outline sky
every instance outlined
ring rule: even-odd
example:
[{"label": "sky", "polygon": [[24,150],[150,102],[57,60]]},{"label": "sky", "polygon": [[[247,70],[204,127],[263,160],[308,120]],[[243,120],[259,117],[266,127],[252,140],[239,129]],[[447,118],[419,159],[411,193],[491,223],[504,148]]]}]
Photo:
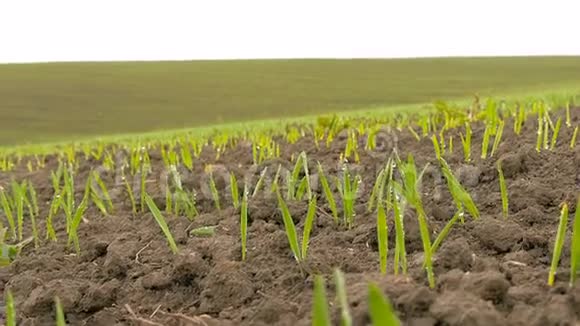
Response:
[{"label": "sky", "polygon": [[580,55],[580,42],[578,17],[580,2],[576,0],[489,0],[485,1],[425,0],[342,1],[338,0],[265,0],[196,0],[182,1],[160,0],[102,0],[96,1],[70,0],[0,0],[0,63],[72,61],[161,60],[283,58],[341,58],[524,55]]}]

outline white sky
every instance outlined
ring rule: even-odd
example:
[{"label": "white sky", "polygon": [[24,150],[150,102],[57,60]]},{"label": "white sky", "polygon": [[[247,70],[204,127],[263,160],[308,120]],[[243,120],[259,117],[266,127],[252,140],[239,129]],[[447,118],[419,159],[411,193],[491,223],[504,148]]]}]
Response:
[{"label": "white sky", "polygon": [[0,0],[0,62],[209,59],[236,58],[351,57],[410,57],[427,56],[580,54],[580,1],[574,0],[478,0],[385,0],[381,1],[301,0],[278,1],[274,0],[192,0],[186,1],[154,0],[70,0]]}]

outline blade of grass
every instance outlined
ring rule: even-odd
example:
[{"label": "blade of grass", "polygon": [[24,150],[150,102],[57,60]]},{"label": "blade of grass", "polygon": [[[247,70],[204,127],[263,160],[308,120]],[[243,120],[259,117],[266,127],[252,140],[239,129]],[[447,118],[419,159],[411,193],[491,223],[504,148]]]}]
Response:
[{"label": "blade of grass", "polygon": [[405,234],[403,220],[404,212],[404,208],[401,204],[397,198],[397,195],[393,195],[393,211],[395,223],[395,232],[396,240],[394,262],[394,274],[397,275],[399,274],[399,270],[402,269],[403,275],[406,275],[407,271],[406,246],[405,248]]},{"label": "blade of grass", "polygon": [[381,189],[384,189],[385,177],[385,169],[382,169],[379,173],[376,179],[372,190],[369,199],[367,207],[367,213],[368,213],[372,212],[374,208],[376,203],[380,204],[383,200],[381,194],[380,196]]},{"label": "blade of grass", "polygon": [[64,192],[64,188],[60,193],[55,193],[52,200],[49,208],[49,212],[47,217],[46,224],[47,239],[49,239],[53,241],[57,241],[56,233],[55,232],[52,221],[54,216],[58,214],[60,208],[63,203]]},{"label": "blade of grass", "polygon": [[445,226],[439,234],[433,243],[431,251],[434,255],[438,249],[447,236],[454,225],[459,219],[463,212],[459,211],[457,211],[452,218]]},{"label": "blade of grass", "polygon": [[325,175],[322,167],[320,163],[318,163],[318,169],[319,177],[327,203],[328,203],[333,217],[336,224],[340,223],[339,222],[338,217],[338,211],[336,203],[333,192],[331,190],[327,179]]},{"label": "blade of grass", "polygon": [[435,152],[437,160],[441,159],[441,149],[437,138],[436,135],[432,135],[432,138],[431,138]]},{"label": "blade of grass", "polygon": [[11,291],[7,289],[6,294],[5,300],[6,308],[5,306],[6,312],[6,326],[15,326],[17,325],[16,320],[16,312],[14,303],[14,299]]},{"label": "blade of grass", "polygon": [[85,212],[88,207],[88,199],[85,195],[85,198],[81,202],[77,208],[73,216],[71,223],[71,227],[69,231],[69,239],[68,244],[73,243],[77,255],[80,254],[80,246],[77,231],[82,219]]},{"label": "blade of grass", "polygon": [[27,183],[25,186],[23,183],[24,192],[23,196],[24,196],[25,203],[28,209],[28,213],[31,221],[32,226],[32,230],[35,247],[38,248],[40,244],[39,242],[39,238],[36,220],[37,212],[34,207],[33,201],[37,200],[36,199],[28,198],[26,190],[28,188],[33,185],[31,183]]},{"label": "blade of grass", "polygon": [[[268,167],[265,167],[260,174],[260,176],[253,191],[251,198],[252,196],[252,198],[256,196],[261,188],[262,188],[264,182],[265,176],[268,170]],[[279,174],[280,169],[276,172]],[[280,165],[279,168],[281,167]]]},{"label": "blade of grass", "polygon": [[168,242],[170,249],[176,255],[179,251],[173,237],[165,220],[159,209],[150,196],[147,193],[145,196],[145,202],[156,221],[160,227],[166,238]]},{"label": "blade of grass", "polygon": [[380,270],[382,274],[386,274],[387,268],[388,244],[388,240],[387,219],[385,209],[382,203],[378,203],[377,220],[377,232],[378,246],[380,265]]},{"label": "blade of grass", "polygon": [[550,145],[550,150],[554,150],[556,146],[557,142],[557,140],[561,127],[562,122],[562,118],[560,116],[557,121],[553,133]]},{"label": "blade of grass", "polygon": [[210,189],[215,206],[217,210],[221,210],[220,199],[219,192],[217,189],[215,181],[213,175],[213,174],[210,170],[209,175],[209,183]]},{"label": "blade of grass", "polygon": [[10,231],[10,233],[13,239],[16,239],[17,237],[16,225],[11,205],[10,204],[6,193],[6,189],[0,188],[0,200],[2,205],[2,209],[7,220],[9,225]]},{"label": "blade of grass", "polygon": [[568,219],[568,206],[566,202],[562,206],[559,225],[555,241],[554,250],[550,269],[549,273],[548,284],[549,286],[553,286],[555,281],[555,275],[559,264],[561,253],[563,248]]},{"label": "blade of grass", "polygon": [[505,178],[501,167],[501,161],[498,161],[497,166],[498,175],[499,175],[500,190],[502,202],[502,211],[504,219],[507,219],[509,211],[509,205],[507,189]]},{"label": "blade of grass", "polygon": [[232,172],[230,172],[230,185],[232,200],[233,205],[235,209],[238,209],[239,205],[239,193],[237,180],[235,174]]},{"label": "blade of grass", "polygon": [[570,276],[570,285],[571,287],[575,285],[577,277],[580,267],[580,195],[578,199],[575,210],[576,210],[573,223],[573,229],[571,249]]},{"label": "blade of grass", "polygon": [[500,145],[503,133],[504,127],[505,124],[503,120],[500,120],[498,124],[494,141],[490,155],[490,157],[493,157]]},{"label": "blade of grass", "polygon": [[393,308],[389,300],[385,297],[380,289],[374,284],[370,283],[368,287],[368,297],[369,313],[371,321],[373,326],[400,326],[401,324],[399,320],[396,316],[394,312]]},{"label": "blade of grass", "polygon": [[283,221],[285,228],[288,241],[292,252],[297,262],[301,262],[302,260],[301,253],[298,241],[298,238],[295,225],[292,218],[289,210],[280,192],[277,192],[279,207],[282,213]]},{"label": "blade of grass", "polygon": [[64,313],[62,305],[60,299],[57,297],[55,297],[55,302],[56,322],[56,326],[66,326],[66,322]]},{"label": "blade of grass", "polygon": [[352,319],[349,308],[348,304],[346,288],[346,284],[344,274],[338,269],[334,269],[334,276],[336,291],[336,295],[339,307],[341,311],[340,318],[341,322],[340,323],[341,326],[352,326]]},{"label": "blade of grass", "polygon": [[12,189],[17,218],[18,240],[22,241],[23,237],[24,223],[24,204],[25,190],[17,182],[13,181],[12,184]]},{"label": "blade of grass", "polygon": [[483,137],[481,153],[481,159],[486,159],[488,150],[491,131],[491,127],[488,125],[486,125],[486,126]]},{"label": "blade of grass", "polygon": [[102,195],[107,206],[107,210],[108,212],[112,212],[114,208],[112,201],[106,186],[102,179],[96,171],[93,171],[92,175],[93,179],[96,183],[100,191],[100,193],[97,192],[97,189],[92,189],[94,193],[98,195]]},{"label": "blade of grass", "polygon": [[543,126],[543,121],[542,117],[540,113],[538,113],[538,127],[537,132],[536,147],[536,151],[539,152],[541,151],[542,142],[543,138],[543,133],[545,132]]},{"label": "blade of grass", "polygon": [[331,324],[325,287],[324,280],[321,275],[316,275],[314,279],[313,303],[312,314],[312,326],[330,326]]},{"label": "blade of grass", "polygon": [[302,249],[301,256],[302,254],[302,259],[306,260],[308,250],[310,235],[313,225],[316,214],[317,200],[316,196],[313,196],[309,202],[306,220],[305,220],[302,240],[302,244],[301,249]]},{"label": "blade of grass", "polygon": [[573,135],[570,142],[570,148],[573,149],[574,149],[577,143],[577,139],[579,128],[580,126],[576,126],[574,130]]},{"label": "blade of grass", "polygon": [[248,214],[248,188],[246,184],[244,187],[242,201],[241,205],[240,220],[241,243],[242,249],[242,260],[245,261],[247,252],[247,236]]},{"label": "blade of grass", "polygon": [[424,252],[424,263],[430,288],[435,288],[435,280],[432,265],[432,261],[430,233],[425,212],[423,207],[420,193],[418,190],[418,183],[420,179],[417,175],[416,167],[413,156],[409,154],[407,162],[403,162],[399,159],[398,165],[403,181],[403,186],[405,197],[408,203],[412,205],[415,209],[418,221]]}]

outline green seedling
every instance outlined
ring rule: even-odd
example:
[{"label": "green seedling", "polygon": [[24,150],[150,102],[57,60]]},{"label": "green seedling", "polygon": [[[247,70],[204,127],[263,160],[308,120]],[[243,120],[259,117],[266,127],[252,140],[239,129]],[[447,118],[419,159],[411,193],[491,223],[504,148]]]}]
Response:
[{"label": "green seedling", "polygon": [[580,267],[580,195],[576,205],[576,210],[573,223],[573,228],[571,250],[570,275],[570,286],[573,287],[576,283],[577,278]]},{"label": "green seedling", "polygon": [[432,265],[432,261],[431,244],[429,228],[427,222],[427,217],[423,207],[421,196],[418,188],[420,180],[420,176],[417,172],[414,160],[412,155],[409,155],[408,159],[405,163],[399,159],[397,164],[403,181],[402,187],[402,192],[407,202],[415,209],[417,216],[424,252],[424,263],[430,288],[435,288],[435,280]]},{"label": "green seedling", "polygon": [[6,320],[6,326],[15,326],[17,325],[16,316],[16,311],[15,307],[14,300],[12,293],[9,289],[8,291],[7,289],[5,297],[5,301],[6,307],[5,306]]},{"label": "green seedling", "polygon": [[91,196],[98,198],[103,197],[105,205],[101,205],[104,207],[104,212],[106,216],[109,213],[113,212],[114,208],[112,201],[106,186],[102,179],[96,171],[94,171],[91,173],[94,183],[91,183],[91,188],[92,194]]},{"label": "green seedling", "polygon": [[16,212],[17,221],[18,237],[18,241],[22,241],[23,237],[24,221],[24,208],[26,193],[26,189],[25,183],[21,185],[14,181],[11,183],[12,188],[13,200]]},{"label": "green seedling", "polygon": [[431,249],[432,254],[435,254],[444,240],[445,240],[450,231],[454,225],[459,219],[462,215],[462,211],[457,211],[452,218],[445,226],[441,231],[433,243]]},{"label": "green seedling", "polygon": [[494,141],[491,152],[490,157],[493,157],[499,147],[502,137],[505,123],[504,122],[503,120],[500,120],[498,124],[497,129],[495,135]]},{"label": "green seedling", "polygon": [[526,117],[526,113],[524,105],[519,105],[516,117],[514,119],[514,132],[517,136],[521,134],[522,127],[525,121]]},{"label": "green seedling", "polygon": [[389,192],[392,193],[392,199],[393,215],[395,222],[395,235],[396,239],[394,259],[394,274],[398,275],[400,270],[404,276],[407,272],[407,260],[406,255],[405,236],[404,225],[403,221],[405,208],[403,198],[392,190],[393,187],[390,187]]},{"label": "green seedling", "polygon": [[321,275],[316,275],[314,278],[313,304],[312,311],[312,326],[330,326],[331,324],[330,314],[329,312],[326,291],[324,281]]},{"label": "green seedling", "polygon": [[401,325],[401,324],[395,313],[393,308],[389,300],[384,296],[382,292],[377,285],[371,283],[368,287],[368,297],[369,313],[371,321],[373,326],[397,326]]},{"label": "green seedling", "polygon": [[408,129],[413,136],[418,142],[419,140],[420,142],[421,138],[417,132],[410,126],[408,126]]},{"label": "green seedling", "polygon": [[[301,152],[297,159],[293,170],[290,176],[287,181],[287,185],[288,189],[287,198],[291,200],[299,200],[306,193],[309,200],[312,196],[308,166],[307,161],[307,157],[305,152]],[[304,177],[301,180],[300,178],[301,171],[304,173]]]},{"label": "green seedling", "polygon": [[573,149],[574,149],[577,143],[577,139],[579,128],[579,126],[576,126],[573,132],[573,135],[570,142],[570,148]]},{"label": "green seedling", "polygon": [[316,216],[317,200],[316,196],[313,196],[309,202],[306,219],[304,223],[303,237],[302,238],[301,255],[302,259],[306,259],[308,250],[310,235],[314,222]]},{"label": "green seedling", "polygon": [[247,238],[248,216],[248,189],[246,184],[244,187],[242,200],[240,212],[240,228],[241,236],[242,256],[242,260],[246,260],[247,248]]},{"label": "green seedling", "polygon": [[502,202],[502,211],[504,219],[507,219],[509,211],[509,205],[507,189],[505,178],[501,167],[501,161],[498,161],[497,165],[497,169],[499,177],[500,190]]},{"label": "green seedling", "polygon": [[349,308],[348,304],[346,288],[346,284],[344,274],[338,269],[334,269],[334,276],[336,292],[337,301],[341,312],[340,315],[341,326],[352,326],[352,319]]},{"label": "green seedling", "polygon": [[441,159],[442,155],[441,148],[440,146],[437,138],[436,135],[433,135],[431,139],[432,141],[436,156],[436,157],[438,160]]},{"label": "green seedling", "polygon": [[137,214],[137,205],[133,191],[133,190],[126,176],[124,175],[123,174],[122,179],[125,189],[125,190],[130,201],[132,213],[135,215]]},{"label": "green seedling", "polygon": [[367,214],[373,211],[375,207],[380,205],[384,201],[380,193],[384,188],[385,180],[385,173],[386,169],[382,169],[379,173],[376,179],[372,190],[369,199],[367,207]]},{"label": "green seedling", "polygon": [[339,223],[338,218],[338,212],[337,205],[335,200],[334,195],[330,188],[327,178],[324,173],[323,169],[320,163],[318,163],[318,170],[320,182],[327,202],[330,208],[333,217],[336,224],[338,224]]},{"label": "green seedling", "polygon": [[457,209],[461,211],[465,208],[474,219],[478,219],[480,215],[479,211],[472,198],[469,193],[465,190],[457,178],[455,177],[446,161],[442,159],[440,162],[441,169],[443,174],[447,181],[448,187],[449,190],[457,207]]},{"label": "green seedling", "polygon": [[556,236],[553,255],[549,273],[548,282],[548,286],[553,286],[555,281],[555,277],[564,243],[565,236],[568,220],[568,206],[566,202],[562,206],[559,222],[558,232]]},{"label": "green seedling", "polygon": [[170,249],[176,255],[179,251],[173,237],[165,220],[159,209],[151,197],[147,193],[145,196],[145,202],[153,216],[156,221],[160,227],[168,242]]},{"label": "green seedling", "polygon": [[488,150],[490,138],[491,136],[491,126],[487,125],[486,124],[486,128],[485,128],[483,137],[481,153],[481,159],[486,159],[487,157]]},{"label": "green seedling", "polygon": [[388,239],[387,218],[386,214],[385,209],[382,203],[379,203],[378,207],[377,216],[377,235],[379,256],[380,266],[380,270],[382,274],[386,274],[387,268],[388,244]]},{"label": "green seedling", "polygon": [[235,209],[238,209],[239,205],[239,193],[237,180],[235,175],[232,171],[230,174],[230,185],[232,200],[233,205]]},{"label": "green seedling", "polygon": [[185,143],[180,146],[180,148],[181,158],[184,166],[189,170],[192,171],[193,169],[193,161],[191,153],[189,146]]},{"label": "green seedling", "polygon": [[78,235],[78,229],[85,213],[88,207],[88,191],[85,191],[85,195],[83,199],[79,205],[72,216],[71,220],[71,224],[68,233],[69,237],[68,238],[68,244],[70,247],[71,243],[72,243],[78,256],[80,253],[80,247]]},{"label": "green seedling", "polygon": [[453,153],[453,147],[454,149],[453,140],[453,135],[450,135],[449,138],[448,147],[448,151],[449,155],[452,155]]},{"label": "green seedling", "polygon": [[550,150],[554,150],[556,146],[557,140],[561,127],[562,122],[562,118],[560,116],[557,121],[553,132],[551,141],[550,146]]},{"label": "green seedling", "polygon": [[570,106],[570,102],[569,100],[566,104],[566,125],[569,129],[572,125],[571,121]]},{"label": "green seedling", "polygon": [[278,202],[280,210],[281,210],[286,233],[290,248],[297,262],[302,262],[302,258],[295,225],[289,210],[280,192],[277,192]]},{"label": "green seedling", "polygon": [[270,188],[270,192],[273,193],[278,191],[279,187],[278,188],[279,182],[279,180],[282,166],[279,164],[273,180],[272,184]]},{"label": "green seedling", "polygon": [[466,129],[465,138],[462,133],[461,135],[460,133],[460,137],[462,144],[464,156],[464,161],[468,164],[471,160],[471,146],[472,130],[469,124],[466,124],[465,129]]},{"label": "green seedling", "polygon": [[[265,167],[260,174],[260,176],[256,184],[251,197],[254,198],[258,193],[263,186],[265,177],[268,170],[268,167]],[[280,165],[279,168],[281,167]]]},{"label": "green seedling", "polygon": [[55,297],[55,302],[56,322],[56,326],[66,326],[66,323],[65,316],[61,302],[59,298],[57,297]]},{"label": "green seedling", "polygon": [[540,112],[538,112],[538,126],[536,144],[536,151],[539,152],[541,151],[542,143],[544,132],[546,132],[547,132],[547,130],[545,131],[544,128],[543,120],[542,116]]},{"label": "green seedling", "polygon": [[2,209],[7,220],[10,229],[10,233],[13,239],[17,239],[16,223],[15,222],[13,208],[11,204],[10,203],[9,196],[6,191],[5,189],[0,186],[0,201],[2,205]]},{"label": "green seedling", "polygon": [[354,219],[356,214],[355,209],[355,204],[358,194],[358,189],[361,182],[361,178],[358,174],[352,178],[349,170],[346,164],[343,169],[342,180],[341,182],[336,182],[339,193],[341,195],[343,206],[343,211],[344,223],[350,230],[354,225]]},{"label": "green seedling", "polygon": [[213,177],[213,173],[211,170],[211,166],[209,169],[209,185],[213,200],[214,200],[214,204],[217,210],[221,210],[220,199],[219,192],[216,185],[215,181]]},{"label": "green seedling", "polygon": [[358,139],[356,130],[352,129],[349,129],[348,132],[347,142],[344,153],[344,159],[348,160],[350,159],[355,160],[353,161],[357,163],[361,160],[360,159],[358,151]]},{"label": "green seedling", "polygon": [[[27,245],[33,242],[34,239],[32,237],[25,239],[17,244],[13,245],[6,244],[3,240],[0,243],[0,267],[8,266],[17,258],[23,248]],[[3,228],[1,232],[5,232]]]}]

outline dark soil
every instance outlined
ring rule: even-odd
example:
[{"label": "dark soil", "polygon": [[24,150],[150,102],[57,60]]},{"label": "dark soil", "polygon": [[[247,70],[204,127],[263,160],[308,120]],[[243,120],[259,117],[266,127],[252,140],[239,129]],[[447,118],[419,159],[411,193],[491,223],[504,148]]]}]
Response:
[{"label": "dark soil", "polygon": [[[292,256],[274,196],[259,196],[250,203],[247,261],[242,261],[239,237],[239,212],[231,207],[223,180],[216,180],[222,194],[222,209],[218,211],[207,197],[200,196],[198,207],[202,213],[191,223],[186,217],[166,216],[180,250],[179,255],[173,255],[151,213],[132,215],[129,203],[110,172],[106,179],[115,196],[116,212],[104,218],[92,207],[79,231],[82,253],[79,257],[67,245],[62,215],[56,223],[59,242],[43,241],[40,247],[27,246],[12,265],[0,270],[0,292],[9,289],[14,293],[20,325],[54,325],[54,296],[61,298],[69,325],[308,325],[310,321],[313,273],[326,275],[329,298],[334,307],[333,268],[340,268],[346,275],[348,296],[354,325],[369,324],[366,299],[368,281],[376,282],[389,297],[404,325],[523,325],[528,326],[575,325],[580,317],[580,287],[569,287],[569,240],[565,246],[555,286],[546,285],[561,203],[568,200],[571,216],[576,212],[575,199],[580,190],[580,145],[572,151],[568,146],[572,130],[563,126],[556,151],[535,151],[535,124],[530,121],[519,138],[506,126],[502,143],[494,158],[479,160],[482,129],[474,130],[472,164],[464,164],[458,136],[453,154],[447,154],[446,158],[481,210],[480,220],[466,216],[465,223],[454,227],[435,257],[436,289],[429,289],[422,265],[422,246],[414,211],[408,210],[405,222],[409,272],[407,276],[394,276],[390,250],[388,276],[379,274],[375,213],[366,213],[366,204],[377,172],[394,146],[404,155],[412,152],[420,169],[430,162],[422,189],[433,240],[454,213],[454,206],[438,171],[430,139],[418,142],[407,132],[383,135],[386,143],[373,153],[361,152],[361,162],[351,167],[363,177],[355,226],[349,230],[335,224],[323,199],[318,200],[320,205],[311,238],[308,258],[302,272]],[[283,145],[283,158],[252,168],[252,151],[243,144],[215,159],[215,153],[208,148],[196,164],[193,177],[184,179],[185,186],[198,188],[208,180],[201,177],[203,166],[211,162],[237,174],[240,181],[247,170],[256,175],[267,165],[273,176],[279,162],[290,168],[290,154],[305,150],[312,169],[319,160],[330,175],[340,170],[337,161],[346,141],[340,138],[327,150],[323,143],[318,150],[311,139]],[[5,185],[11,177],[31,179],[35,184],[44,205],[52,196],[48,175],[56,165],[56,158],[49,158],[45,169],[29,174],[24,166],[13,173],[0,175],[0,183]],[[502,218],[498,180],[495,165],[498,159],[502,159],[510,198],[510,213],[507,219]],[[151,176],[148,191],[158,197],[158,205],[164,206],[157,175],[163,168],[159,154],[152,153],[154,172]],[[306,201],[288,204],[301,231],[306,212]],[[191,238],[188,231],[199,226],[217,226],[215,236]],[[95,162],[82,161],[79,174],[82,179]],[[394,249],[394,225],[389,220],[389,247]],[[579,110],[574,110],[574,122],[578,124]],[[334,319],[338,322],[338,311],[333,307]]]}]

